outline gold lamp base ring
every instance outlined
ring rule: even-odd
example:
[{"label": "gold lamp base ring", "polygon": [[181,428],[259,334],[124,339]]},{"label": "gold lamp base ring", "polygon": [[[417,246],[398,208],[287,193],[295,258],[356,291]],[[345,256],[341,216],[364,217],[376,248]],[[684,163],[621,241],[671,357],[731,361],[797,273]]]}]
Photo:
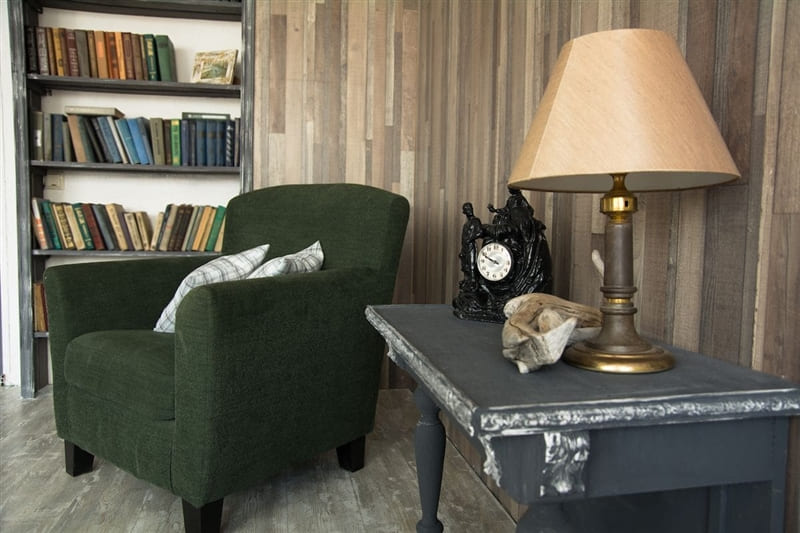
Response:
[{"label": "gold lamp base ring", "polygon": [[671,369],[674,365],[674,359],[669,352],[659,347],[651,346],[647,349],[638,351],[634,353],[611,353],[601,348],[591,346],[584,342],[580,342],[568,348],[563,355],[563,360],[569,364],[584,369],[601,372],[628,374],[653,373]]}]

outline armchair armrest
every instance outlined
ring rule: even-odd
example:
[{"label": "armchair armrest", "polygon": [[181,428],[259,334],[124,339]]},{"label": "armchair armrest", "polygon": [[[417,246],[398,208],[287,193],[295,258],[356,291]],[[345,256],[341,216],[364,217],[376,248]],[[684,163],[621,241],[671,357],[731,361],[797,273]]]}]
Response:
[{"label": "armchair armrest", "polygon": [[365,306],[392,299],[385,282],[377,272],[364,267],[214,284],[190,290],[178,310],[176,325],[176,430],[172,477],[174,491],[197,506],[260,481],[296,458],[306,458],[371,431],[383,352],[383,341],[364,317]]}]

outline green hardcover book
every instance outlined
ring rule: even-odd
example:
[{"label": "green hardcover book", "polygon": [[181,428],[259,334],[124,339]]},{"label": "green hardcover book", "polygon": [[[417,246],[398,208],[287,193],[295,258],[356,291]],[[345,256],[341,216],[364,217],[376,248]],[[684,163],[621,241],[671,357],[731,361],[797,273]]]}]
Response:
[{"label": "green hardcover book", "polygon": [[85,244],[85,248],[89,250],[94,250],[95,246],[93,240],[90,230],[83,211],[81,202],[72,204],[79,231]]},{"label": "green hardcover book", "polygon": [[181,166],[181,119],[171,119],[170,123],[171,133],[170,137],[171,143],[171,150],[172,160],[171,162],[173,166]]},{"label": "green hardcover book", "polygon": [[208,241],[205,248],[205,251],[213,251],[219,234],[220,228],[224,219],[226,208],[223,206],[218,206],[215,215],[209,234]]},{"label": "green hardcover book", "polygon": [[145,56],[145,60],[147,67],[147,79],[151,81],[159,81],[159,76],[158,61],[157,57],[155,37],[151,34],[146,34],[142,36],[143,44],[144,42]]},{"label": "green hardcover book", "polygon": [[156,53],[157,53],[159,77],[161,81],[177,82],[176,74],[175,55],[174,48],[172,43],[168,36],[164,35],[155,35]]},{"label": "green hardcover book", "polygon": [[55,219],[55,215],[52,209],[50,200],[43,199],[40,204],[42,216],[45,228],[48,233],[54,249],[62,249],[63,247],[57,227]]}]

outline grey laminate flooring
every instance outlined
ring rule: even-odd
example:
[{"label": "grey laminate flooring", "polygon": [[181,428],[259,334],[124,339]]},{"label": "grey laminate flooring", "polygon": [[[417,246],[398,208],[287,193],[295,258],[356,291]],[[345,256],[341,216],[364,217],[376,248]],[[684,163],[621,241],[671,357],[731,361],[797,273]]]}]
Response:
[{"label": "grey laminate flooring", "polygon": [[[52,408],[52,396],[47,389],[34,400],[20,400],[18,388],[4,387],[0,389],[0,532],[138,532],[147,533],[183,531],[180,500],[168,492],[150,485],[100,459],[96,459],[91,473],[73,479],[64,472],[62,441],[56,436]],[[339,469],[334,452],[327,453],[312,461],[291,468],[260,487],[226,497],[222,519],[224,532],[291,532],[304,533],[327,532],[413,532],[420,516],[413,449],[413,431],[417,416],[411,393],[406,390],[384,390],[380,392],[375,431],[368,437],[366,467],[355,474]],[[447,532],[513,532],[515,524],[455,449],[448,442],[439,516]]]}]

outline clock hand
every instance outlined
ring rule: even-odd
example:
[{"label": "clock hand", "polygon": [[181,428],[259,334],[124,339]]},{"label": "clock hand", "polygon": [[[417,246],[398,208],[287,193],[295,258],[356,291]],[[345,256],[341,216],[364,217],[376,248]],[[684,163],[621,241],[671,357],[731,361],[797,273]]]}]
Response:
[{"label": "clock hand", "polygon": [[497,265],[501,264],[496,260],[489,256],[485,256],[486,258],[487,259],[496,265]]}]

